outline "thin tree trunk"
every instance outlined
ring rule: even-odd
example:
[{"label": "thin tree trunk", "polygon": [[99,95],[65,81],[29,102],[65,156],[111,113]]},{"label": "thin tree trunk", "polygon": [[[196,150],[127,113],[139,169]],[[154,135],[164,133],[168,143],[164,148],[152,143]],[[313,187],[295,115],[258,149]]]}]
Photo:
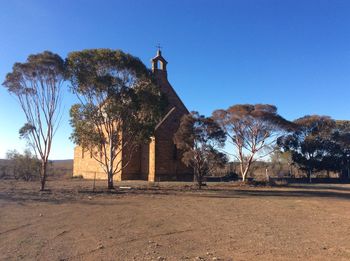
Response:
[{"label": "thin tree trunk", "polygon": [[47,160],[42,160],[41,165],[41,171],[40,175],[41,185],[41,189],[39,190],[44,191],[45,187],[46,180],[47,170]]},{"label": "thin tree trunk", "polygon": [[111,133],[109,140],[109,160],[108,177],[108,189],[114,189],[113,180],[113,160],[112,160],[114,155],[112,154],[114,153],[112,143],[112,135]]},{"label": "thin tree trunk", "polygon": [[246,182],[246,178],[248,173],[248,168],[247,166],[242,174],[242,181],[245,182]]},{"label": "thin tree trunk", "polygon": [[245,177],[243,167],[243,162],[240,162],[240,170],[242,177],[242,181],[244,182],[245,181]]},{"label": "thin tree trunk", "polygon": [[312,177],[311,176],[312,172],[310,169],[308,173],[309,177],[309,183],[312,183]]},{"label": "thin tree trunk", "polygon": [[242,173],[242,182],[245,182],[246,176],[246,174],[244,173]]},{"label": "thin tree trunk", "polygon": [[203,175],[199,174],[198,173],[197,178],[198,189],[201,190],[202,186],[202,176]]},{"label": "thin tree trunk", "polygon": [[202,186],[202,182],[199,178],[197,184],[198,182],[198,189],[201,190]]},{"label": "thin tree trunk", "polygon": [[108,174],[108,189],[114,189],[113,178],[112,171],[110,170]]},{"label": "thin tree trunk", "polygon": [[[253,153],[248,160],[245,167],[244,167],[243,162],[245,161],[241,160],[240,165],[242,177],[242,181],[244,182],[246,181],[246,177],[248,173],[250,166],[251,166],[254,155]],[[243,169],[243,167],[244,168],[244,172]]]}]

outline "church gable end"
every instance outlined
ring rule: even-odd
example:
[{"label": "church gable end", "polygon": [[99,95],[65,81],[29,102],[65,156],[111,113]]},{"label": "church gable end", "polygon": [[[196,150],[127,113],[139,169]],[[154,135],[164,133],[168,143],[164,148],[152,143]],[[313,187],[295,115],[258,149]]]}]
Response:
[{"label": "church gable end", "polygon": [[155,180],[186,180],[192,178],[192,171],[183,164],[181,160],[181,156],[177,150],[173,140],[174,135],[180,125],[180,121],[183,115],[189,112],[171,85],[168,81],[166,68],[167,62],[162,56],[160,50],[157,51],[157,56],[152,59],[152,69],[155,76],[162,91],[168,99],[168,105],[167,112],[161,121],[157,126],[155,132],[155,157],[149,159],[155,159]]}]

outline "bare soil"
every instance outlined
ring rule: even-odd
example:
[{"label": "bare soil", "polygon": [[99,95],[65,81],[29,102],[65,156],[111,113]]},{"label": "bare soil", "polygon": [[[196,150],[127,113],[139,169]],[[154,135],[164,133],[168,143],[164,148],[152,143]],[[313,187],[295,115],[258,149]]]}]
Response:
[{"label": "bare soil", "polygon": [[0,260],[202,260],[350,260],[350,185],[298,185],[282,188],[250,187],[231,184],[210,184],[201,191],[194,190],[189,183],[171,183],[149,184],[145,182],[124,182],[116,185],[131,187],[109,192],[105,190],[106,182],[97,182],[96,191],[92,192],[92,181],[76,180],[48,181],[48,191],[38,192],[39,184],[34,182],[0,181]]}]

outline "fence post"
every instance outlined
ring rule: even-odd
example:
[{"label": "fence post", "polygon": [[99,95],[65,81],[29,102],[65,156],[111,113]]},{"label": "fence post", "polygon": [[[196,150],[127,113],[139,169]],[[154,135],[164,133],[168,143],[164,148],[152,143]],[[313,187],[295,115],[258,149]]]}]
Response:
[{"label": "fence post", "polygon": [[270,182],[270,178],[268,172],[268,168],[265,169],[265,173],[267,181],[268,182]]},{"label": "fence post", "polygon": [[95,186],[96,176],[96,172],[94,172],[94,176],[93,187],[93,192],[95,192]]}]

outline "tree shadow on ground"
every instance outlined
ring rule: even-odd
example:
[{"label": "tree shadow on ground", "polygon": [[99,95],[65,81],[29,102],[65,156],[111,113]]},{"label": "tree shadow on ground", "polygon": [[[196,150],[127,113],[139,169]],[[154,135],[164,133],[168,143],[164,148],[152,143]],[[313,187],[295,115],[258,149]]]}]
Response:
[{"label": "tree shadow on ground", "polygon": [[230,190],[220,191],[222,192],[209,193],[201,196],[205,197],[214,198],[234,198],[241,197],[239,198],[260,197],[270,197],[293,198],[329,198],[350,200],[350,193],[343,193],[335,191],[329,191],[328,187],[326,191],[318,190],[293,190],[289,189],[281,190],[274,189],[252,190],[248,189]]},{"label": "tree shadow on ground", "polygon": [[289,188],[299,189],[316,190],[320,190],[318,189],[327,190],[334,190],[339,191],[350,192],[350,187],[335,186],[339,184],[335,184],[297,184],[290,184],[286,187]]},{"label": "tree shadow on ground", "polygon": [[137,196],[176,196],[193,197],[216,198],[223,198],[227,199],[257,197],[305,198],[329,198],[350,200],[350,188],[335,186],[313,186],[300,184],[302,185],[292,185],[285,187],[270,188],[262,187],[241,187],[223,188],[207,187],[202,190],[198,190],[193,188],[179,186],[179,187],[164,188],[160,187],[151,187],[133,188],[126,190],[116,189],[118,190],[110,190],[99,188],[95,191],[85,188],[71,189],[73,188],[59,188],[48,191],[41,192],[30,189],[13,189],[6,191],[0,193],[0,200],[22,204],[32,201],[37,202],[44,202],[53,204],[76,203],[90,205],[104,205],[127,204],[125,201],[113,200],[123,197],[127,197],[132,195]]},{"label": "tree shadow on ground", "polygon": [[96,192],[84,190],[81,191],[65,189],[59,189],[55,190],[42,192],[30,190],[16,190],[4,192],[0,192],[0,199],[9,202],[13,202],[21,204],[29,202],[40,202],[54,204],[61,204],[76,203],[90,205],[113,205],[118,202],[105,201],[101,200],[96,201],[96,199],[99,199],[109,195],[116,199],[126,193],[116,191],[110,192],[112,191],[96,191]]}]

